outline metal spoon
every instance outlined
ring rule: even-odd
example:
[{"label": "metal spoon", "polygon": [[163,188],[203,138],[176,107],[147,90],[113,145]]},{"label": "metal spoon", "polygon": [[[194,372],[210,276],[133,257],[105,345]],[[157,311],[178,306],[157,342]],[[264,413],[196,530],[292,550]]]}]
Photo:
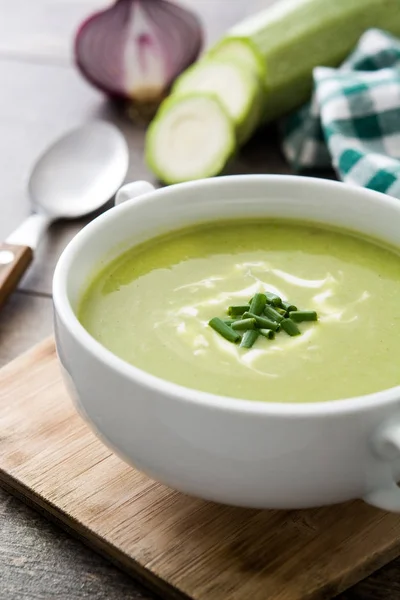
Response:
[{"label": "metal spoon", "polygon": [[90,213],[99,208],[111,199],[123,182],[128,168],[128,150],[124,137],[114,125],[97,120],[76,129],[56,141],[39,159],[32,172],[29,182],[29,191],[33,212],[0,246],[0,307],[14,289],[33,258],[33,253],[48,226],[55,220],[63,218],[78,218]]}]

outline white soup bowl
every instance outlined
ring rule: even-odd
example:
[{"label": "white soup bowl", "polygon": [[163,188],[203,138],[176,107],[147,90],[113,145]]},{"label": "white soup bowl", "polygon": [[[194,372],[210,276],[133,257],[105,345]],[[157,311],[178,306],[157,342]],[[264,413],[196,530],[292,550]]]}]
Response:
[{"label": "white soup bowl", "polygon": [[384,509],[400,510],[400,491],[395,482],[400,478],[400,386],[365,396],[328,402],[295,404],[265,403],[223,397],[186,388],[158,378],[123,361],[100,344],[83,328],[76,316],[78,302],[90,279],[97,270],[128,248],[165,232],[206,221],[216,221],[230,217],[290,218],[347,228],[382,241],[400,249],[400,202],[387,196],[335,182],[291,176],[260,175],[224,177],[187,183],[156,190],[147,182],[136,182],[123,187],[118,194],[116,206],[91,222],[68,245],[57,264],[53,285],[57,350],[66,383],[81,413],[103,441],[126,461],[152,478],[187,494],[213,501],[245,507],[291,509],[326,505],[359,498]]}]

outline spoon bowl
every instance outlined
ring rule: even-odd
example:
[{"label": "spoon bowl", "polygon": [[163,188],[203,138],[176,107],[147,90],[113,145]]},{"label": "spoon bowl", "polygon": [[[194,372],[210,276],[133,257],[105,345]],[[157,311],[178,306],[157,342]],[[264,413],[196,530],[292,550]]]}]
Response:
[{"label": "spoon bowl", "polygon": [[34,251],[50,223],[61,218],[77,218],[91,213],[105,205],[115,194],[124,181],[128,169],[129,157],[127,145],[123,136],[115,126],[102,121],[95,121],[84,125],[66,134],[50,146],[37,162],[32,172],[28,186],[33,212],[0,246],[0,306],[4,303],[8,296],[16,287],[20,279],[32,260]]},{"label": "spoon bowl", "polygon": [[125,140],[119,130],[109,123],[100,121],[90,123],[76,129],[59,139],[47,149],[37,162],[30,177],[28,187],[32,205],[35,211],[43,213],[52,219],[65,218],[77,218],[92,212],[105,204],[115,193],[125,178],[128,166],[128,152]]}]

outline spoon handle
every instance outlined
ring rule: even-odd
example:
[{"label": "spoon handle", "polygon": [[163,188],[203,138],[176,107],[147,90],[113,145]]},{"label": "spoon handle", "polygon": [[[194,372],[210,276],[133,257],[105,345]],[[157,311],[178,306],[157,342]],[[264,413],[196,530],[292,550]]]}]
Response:
[{"label": "spoon handle", "polygon": [[29,246],[17,245],[5,243],[0,243],[0,306],[1,308],[10,294],[17,286],[22,276],[31,262],[33,257],[33,251]]}]

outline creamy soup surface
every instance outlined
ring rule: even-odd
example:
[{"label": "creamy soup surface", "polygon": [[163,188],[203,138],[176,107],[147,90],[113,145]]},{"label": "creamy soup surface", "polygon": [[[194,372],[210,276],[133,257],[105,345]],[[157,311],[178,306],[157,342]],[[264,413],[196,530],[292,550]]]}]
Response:
[{"label": "creamy soup surface", "polygon": [[[312,225],[285,221],[258,221],[206,224],[172,233],[132,248],[103,269],[95,278],[83,296],[79,309],[79,319],[91,335],[119,357],[152,374],[181,385],[216,394],[258,401],[283,402],[312,402],[333,400],[375,392],[400,384],[400,256],[393,250],[347,233]],[[293,338],[281,331],[273,341],[260,337],[252,349],[245,349],[224,339],[208,326],[208,321],[215,316],[227,318],[226,310],[229,305],[246,304],[255,292],[272,291],[300,308],[317,310],[319,319],[317,323],[300,323],[301,335]]]}]

